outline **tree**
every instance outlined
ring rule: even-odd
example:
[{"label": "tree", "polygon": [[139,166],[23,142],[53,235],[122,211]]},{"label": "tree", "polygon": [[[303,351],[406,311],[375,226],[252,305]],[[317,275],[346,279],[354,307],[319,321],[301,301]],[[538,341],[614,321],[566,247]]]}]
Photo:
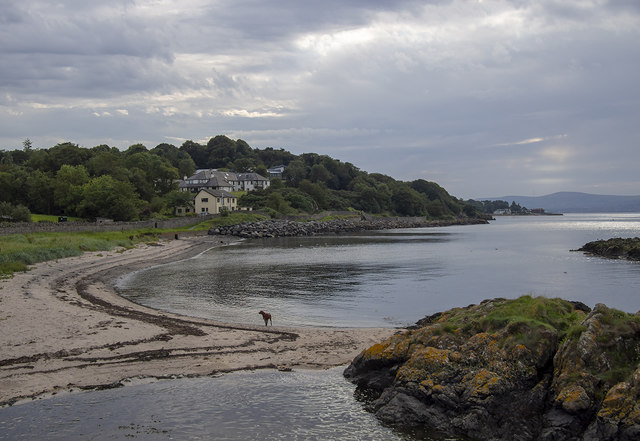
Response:
[{"label": "tree", "polygon": [[193,196],[190,192],[176,191],[171,191],[164,196],[165,201],[167,208],[174,212],[177,207],[185,207],[194,208]]},{"label": "tree", "polygon": [[83,186],[82,200],[78,207],[77,211],[80,216],[88,218],[104,217],[113,219],[117,221],[128,221],[137,219],[139,209],[142,203],[131,184],[115,180],[111,176],[105,175],[92,179]]},{"label": "tree", "polygon": [[333,175],[328,171],[324,165],[320,164],[314,164],[311,168],[310,174],[310,178],[313,183],[321,182],[325,183],[330,181]]},{"label": "tree", "polygon": [[286,181],[288,185],[292,186],[297,187],[301,181],[307,177],[307,171],[305,166],[303,162],[299,160],[296,160],[289,163],[289,164],[283,173],[283,177]]},{"label": "tree", "polygon": [[426,214],[424,202],[418,192],[407,185],[403,183],[400,183],[393,188],[392,203],[394,211],[398,214],[404,216],[422,216]]},{"label": "tree", "polygon": [[207,168],[207,164],[209,153],[206,147],[200,144],[190,140],[186,140],[179,149],[185,152],[191,157],[195,164],[198,169]]},{"label": "tree", "polygon": [[177,169],[171,165],[167,159],[152,154],[148,152],[138,152],[127,157],[125,161],[126,167],[130,169],[132,175],[136,176],[133,182],[140,194],[145,200],[150,201],[154,194],[162,195],[175,189],[175,182],[179,177]]},{"label": "tree", "polygon": [[196,169],[196,165],[194,161],[189,157],[179,160],[177,166],[178,172],[180,177],[188,177],[194,174]]},{"label": "tree", "polygon": [[86,168],[82,165],[78,166],[63,165],[57,173],[55,178],[53,199],[55,205],[62,214],[71,215],[76,213],[78,205],[82,201],[83,191],[83,187],[89,180],[89,174]]},{"label": "tree", "polygon": [[264,164],[259,164],[261,165],[256,166],[254,170],[254,172],[260,175],[261,176],[268,178],[269,176],[268,170],[267,169]]},{"label": "tree", "polygon": [[285,184],[283,180],[279,178],[274,178],[270,180],[270,184],[269,188],[273,190],[281,189],[285,187]]},{"label": "tree", "polygon": [[124,153],[125,156],[129,156],[134,155],[140,153],[148,153],[148,151],[147,147],[140,143],[138,143],[130,146]]},{"label": "tree", "polygon": [[512,201],[512,202],[509,208],[510,208],[511,212],[515,214],[516,213],[520,213],[523,211],[523,207],[522,207],[514,201]]},{"label": "tree", "polygon": [[237,139],[235,142],[236,146],[236,154],[240,157],[242,157],[253,156],[254,152],[252,148],[250,147],[248,143],[241,139]]},{"label": "tree", "polygon": [[319,208],[324,209],[328,208],[327,199],[327,189],[319,184],[313,183],[308,180],[302,180],[299,185],[299,189],[303,192],[307,194],[314,200],[316,205],[314,208],[316,210]]},{"label": "tree", "polygon": [[[24,163],[29,169],[34,170],[49,170],[48,160],[49,154],[48,150],[43,149],[39,149],[31,152],[28,157],[28,160]],[[15,154],[14,157],[15,160]]]},{"label": "tree", "polygon": [[377,200],[377,192],[374,188],[363,183],[357,183],[354,187],[354,191],[357,195],[357,199],[354,205],[358,209],[366,212],[373,213],[380,213],[381,209],[380,205]]},{"label": "tree", "polygon": [[277,150],[271,147],[268,147],[262,150],[256,150],[256,154],[259,159],[263,163],[268,167],[271,167],[279,165],[283,165],[287,166],[292,160],[296,159],[296,156],[289,152],[281,148]]},{"label": "tree", "polygon": [[207,148],[209,152],[209,156],[207,164],[208,167],[213,168],[229,167],[233,161],[235,161],[237,155],[236,146],[236,142],[223,135],[219,135],[210,139],[207,145]]},{"label": "tree", "polygon": [[0,202],[0,220],[4,221],[17,222],[31,222],[31,214],[27,207],[20,205],[15,206],[7,202]]},{"label": "tree", "polygon": [[174,167],[178,169],[179,175],[180,177],[187,176],[191,176],[196,169],[196,165],[195,163],[188,153],[170,144],[161,143],[149,152],[153,154],[166,159]]},{"label": "tree", "polygon": [[7,167],[3,167],[0,173],[0,201],[9,202],[13,204],[18,204],[20,203],[27,204],[28,202],[27,198],[23,190],[26,185],[26,181],[28,174],[23,167],[13,166],[9,166]]},{"label": "tree", "polygon": [[231,168],[236,172],[241,173],[245,173],[253,170],[255,164],[253,160],[249,158],[240,158],[231,163]]},{"label": "tree", "polygon": [[32,143],[30,139],[28,138],[26,138],[23,142],[23,151],[27,152],[27,153],[31,151],[32,149]]},{"label": "tree", "polygon": [[82,165],[87,162],[91,155],[90,150],[82,148],[75,144],[69,142],[65,142],[48,149],[48,155],[46,163],[46,170],[54,174],[65,164],[70,165]]},{"label": "tree", "polygon": [[291,212],[291,208],[289,204],[280,193],[273,192],[267,197],[266,207],[270,208],[280,213],[287,214]]},{"label": "tree", "polygon": [[94,153],[93,157],[87,161],[87,168],[91,175],[92,176],[99,176],[107,174],[116,175],[116,179],[123,180],[128,178],[127,174],[122,175],[122,170],[124,167],[124,161],[122,156],[119,152],[115,152],[109,149],[110,150],[100,150]]},{"label": "tree", "polygon": [[53,189],[54,181],[48,174],[40,170],[36,170],[28,175],[26,181],[26,187],[20,190],[27,196],[29,210],[33,212],[44,214],[51,214],[53,206]]}]

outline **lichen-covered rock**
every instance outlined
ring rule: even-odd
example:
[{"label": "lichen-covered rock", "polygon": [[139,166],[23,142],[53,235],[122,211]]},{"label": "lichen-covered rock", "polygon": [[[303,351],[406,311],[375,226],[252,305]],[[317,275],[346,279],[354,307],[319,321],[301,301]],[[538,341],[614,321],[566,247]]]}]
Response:
[{"label": "lichen-covered rock", "polygon": [[640,237],[633,238],[614,238],[606,240],[600,240],[587,243],[577,251],[583,251],[595,255],[608,258],[617,258],[637,261],[640,260]]},{"label": "lichen-covered rock", "polygon": [[362,388],[375,390],[380,394],[372,404],[377,416],[387,423],[421,425],[448,433],[483,440],[602,440],[607,441],[632,439],[640,433],[640,407],[637,403],[640,392],[640,332],[640,317],[627,314],[599,305],[587,315],[584,305],[557,299],[524,297],[516,300],[495,299],[465,308],[458,308],[424,319],[421,327],[398,334],[364,351],[345,369],[345,376]]}]

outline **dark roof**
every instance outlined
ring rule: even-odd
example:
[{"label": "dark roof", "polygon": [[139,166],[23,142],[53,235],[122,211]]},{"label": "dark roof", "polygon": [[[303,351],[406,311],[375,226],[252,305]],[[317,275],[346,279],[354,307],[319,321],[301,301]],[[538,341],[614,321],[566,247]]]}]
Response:
[{"label": "dark roof", "polygon": [[231,193],[224,190],[219,190],[215,189],[215,190],[207,188],[206,188],[199,191],[203,191],[215,197],[225,197],[236,198],[236,196]]}]

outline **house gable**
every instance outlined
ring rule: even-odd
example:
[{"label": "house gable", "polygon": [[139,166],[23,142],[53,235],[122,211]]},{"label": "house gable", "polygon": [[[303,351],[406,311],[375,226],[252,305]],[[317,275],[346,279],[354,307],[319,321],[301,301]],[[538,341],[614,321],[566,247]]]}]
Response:
[{"label": "house gable", "polygon": [[216,214],[222,211],[223,207],[230,211],[237,211],[237,197],[228,191],[223,190],[201,189],[197,194],[194,202],[196,214]]}]

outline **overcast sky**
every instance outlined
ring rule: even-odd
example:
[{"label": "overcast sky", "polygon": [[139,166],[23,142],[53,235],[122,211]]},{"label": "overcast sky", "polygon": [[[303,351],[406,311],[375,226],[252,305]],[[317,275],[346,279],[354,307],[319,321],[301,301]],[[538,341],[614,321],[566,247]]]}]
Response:
[{"label": "overcast sky", "polygon": [[640,0],[442,0],[400,1],[130,0],[89,1],[85,0],[0,0],[0,148],[14,150],[28,137],[36,148],[47,148],[66,140],[89,148],[103,143],[123,149],[139,141],[150,148],[165,142],[179,146],[188,139],[203,143],[220,134],[243,139],[255,148],[283,148],[296,154],[315,152],[353,163],[364,171],[384,173],[400,180],[428,179],[437,182],[457,197],[472,198],[518,194],[533,196],[560,191],[640,195]]}]

